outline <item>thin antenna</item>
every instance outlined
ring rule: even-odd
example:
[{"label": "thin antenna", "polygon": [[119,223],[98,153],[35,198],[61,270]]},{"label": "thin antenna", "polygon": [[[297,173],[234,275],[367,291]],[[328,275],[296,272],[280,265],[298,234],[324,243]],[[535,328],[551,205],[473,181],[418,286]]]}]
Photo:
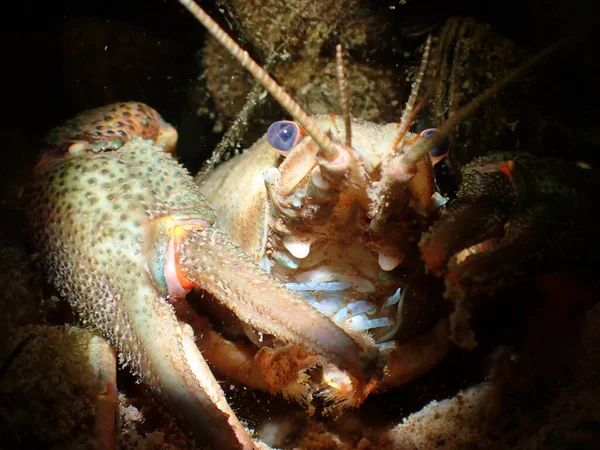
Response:
[{"label": "thin antenna", "polygon": [[504,89],[511,83],[528,71],[545,58],[554,52],[568,40],[573,37],[570,35],[561,39],[544,50],[530,58],[522,64],[511,71],[504,78],[488,88],[476,97],[469,103],[454,113],[443,125],[438,128],[436,132],[426,139],[420,139],[401,160],[401,166],[408,174],[418,161],[427,156],[430,150],[440,144],[450,132],[454,128],[470,116],[485,103]]},{"label": "thin antenna", "polygon": [[243,67],[249,71],[254,78],[262,84],[265,88],[281,105],[305,130],[321,148],[324,157],[329,161],[333,160],[337,155],[337,151],[334,147],[333,141],[324,133],[308,115],[285,91],[282,87],[277,84],[270,75],[266,72],[238,45],[233,40],[200,6],[192,0],[178,0],[180,4],[186,8],[208,31],[215,38],[230,52],[232,56],[238,60]]},{"label": "thin antenna", "polygon": [[338,89],[340,98],[340,104],[345,125],[345,134],[346,138],[345,142],[346,146],[350,148],[352,147],[351,117],[349,106],[349,102],[347,90],[347,85],[344,74],[344,63],[343,58],[342,45],[338,44],[336,47],[336,73],[338,85]]},{"label": "thin antenna", "polygon": [[394,151],[403,144],[406,135],[413,121],[416,114],[412,114],[417,100],[419,90],[422,83],[429,59],[431,44],[431,35],[428,35],[422,57],[421,62],[417,76],[404,110],[400,123],[400,130],[398,134],[391,144],[392,151]]}]

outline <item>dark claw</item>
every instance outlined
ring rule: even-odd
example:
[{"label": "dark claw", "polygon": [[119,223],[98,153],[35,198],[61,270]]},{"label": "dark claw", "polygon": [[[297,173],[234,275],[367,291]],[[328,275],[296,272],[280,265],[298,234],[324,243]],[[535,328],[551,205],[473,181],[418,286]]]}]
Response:
[{"label": "dark claw", "polygon": [[493,155],[476,160],[462,170],[462,181],[456,200],[450,203],[439,219],[423,237],[420,243],[423,258],[428,269],[439,275],[444,274],[447,288],[446,295],[454,299],[458,295],[470,295],[488,291],[526,275],[533,276],[552,271],[584,267],[599,250],[593,219],[596,194],[600,185],[600,179],[594,169],[570,161],[541,158],[519,152]]}]

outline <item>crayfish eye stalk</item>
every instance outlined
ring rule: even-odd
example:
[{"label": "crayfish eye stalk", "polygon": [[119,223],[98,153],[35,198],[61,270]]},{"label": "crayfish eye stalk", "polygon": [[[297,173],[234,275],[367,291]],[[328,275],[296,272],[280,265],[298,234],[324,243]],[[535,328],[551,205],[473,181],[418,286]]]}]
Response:
[{"label": "crayfish eye stalk", "polygon": [[304,136],[300,127],[294,122],[286,120],[282,120],[273,123],[268,129],[267,134],[267,140],[271,146],[280,154],[286,158],[291,150],[292,150],[303,140]]},{"label": "crayfish eye stalk", "polygon": [[213,37],[217,39],[244,68],[255,78],[306,131],[321,148],[325,159],[329,161],[334,160],[337,155],[332,141],[316,124],[309,116],[273,78],[257,63],[252,59],[248,53],[244,50],[196,3],[192,0],[178,0],[180,4],[186,8],[207,30]]}]

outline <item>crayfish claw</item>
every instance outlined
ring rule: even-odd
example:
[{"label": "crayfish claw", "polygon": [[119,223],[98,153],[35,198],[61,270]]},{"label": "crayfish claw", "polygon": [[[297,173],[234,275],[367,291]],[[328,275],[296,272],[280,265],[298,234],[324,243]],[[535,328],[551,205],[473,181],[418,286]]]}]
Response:
[{"label": "crayfish claw", "polygon": [[592,169],[566,161],[539,158],[526,154],[506,153],[479,159],[464,168],[462,172],[463,179],[456,200],[450,203],[439,219],[422,238],[420,244],[423,259],[428,269],[438,275],[444,275],[446,283],[446,297],[454,300],[487,292],[525,276],[536,275],[580,264],[599,249],[597,241],[594,237],[593,220],[586,195],[597,192],[598,182]]},{"label": "crayfish claw", "polygon": [[215,228],[200,230],[194,230],[184,237],[178,247],[178,263],[181,273],[198,287],[212,294],[245,323],[267,334],[274,335],[286,343],[302,345],[361,380],[368,379],[375,375],[378,365],[378,351],[375,345],[365,339],[354,339],[331,320],[319,312],[300,297],[266,272],[248,256],[230,242],[225,235]]}]

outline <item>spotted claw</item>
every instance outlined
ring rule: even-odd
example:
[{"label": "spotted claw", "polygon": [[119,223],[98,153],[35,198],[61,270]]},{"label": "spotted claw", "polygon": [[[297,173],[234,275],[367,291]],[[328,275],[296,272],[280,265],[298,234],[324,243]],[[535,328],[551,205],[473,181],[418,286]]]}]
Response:
[{"label": "spotted claw", "polygon": [[140,378],[183,424],[197,436],[207,438],[217,447],[222,444],[229,448],[255,448],[253,443],[227,403],[223,393],[195,344],[193,334],[188,326],[180,322],[168,300],[170,293],[163,290],[153,273],[156,269],[153,256],[163,255],[162,262],[167,261],[171,240],[164,223],[193,223],[197,226],[209,226],[213,219],[211,209],[197,192],[190,175],[160,146],[136,136],[114,151],[76,153],[50,159],[36,168],[35,178],[26,193],[32,235],[49,280],[70,303],[84,325],[96,329],[118,349],[120,362]]},{"label": "spotted claw", "polygon": [[446,296],[454,300],[488,292],[495,287],[508,283],[518,277],[545,273],[585,264],[600,249],[595,235],[593,203],[600,184],[597,172],[586,165],[557,159],[539,158],[523,153],[493,154],[475,161],[462,169],[462,180],[456,200],[449,203],[439,219],[423,237],[420,243],[423,258],[429,270],[446,278]]},{"label": "spotted claw", "polygon": [[83,112],[52,130],[44,139],[45,143],[41,153],[41,160],[67,155],[75,155],[87,153],[96,153],[118,149],[135,136],[151,140],[169,153],[173,152],[178,138],[177,130],[160,117],[157,111],[145,104],[138,102],[121,102],[107,105]]},{"label": "spotted claw", "polygon": [[[204,289],[235,313],[244,324],[273,335],[285,343],[298,344],[347,370],[359,379],[369,378],[377,367],[378,350],[370,341],[358,342],[264,271],[219,231],[212,229],[215,218],[212,210],[187,171],[165,152],[174,142],[177,133],[150,107],[136,102],[106,106],[78,116],[55,130],[46,141],[47,148],[24,195],[32,239],[49,280],[70,303],[83,324],[100,332],[117,349],[121,364],[137,375],[168,408],[171,413],[196,436],[206,439],[215,448],[254,449],[255,445],[231,409],[197,345],[191,326],[181,321],[180,312],[185,310],[185,296],[193,286]],[[220,351],[230,367],[238,353]],[[223,348],[229,344],[213,337],[211,343],[217,342]],[[120,127],[117,131],[105,129],[108,125]]]}]

